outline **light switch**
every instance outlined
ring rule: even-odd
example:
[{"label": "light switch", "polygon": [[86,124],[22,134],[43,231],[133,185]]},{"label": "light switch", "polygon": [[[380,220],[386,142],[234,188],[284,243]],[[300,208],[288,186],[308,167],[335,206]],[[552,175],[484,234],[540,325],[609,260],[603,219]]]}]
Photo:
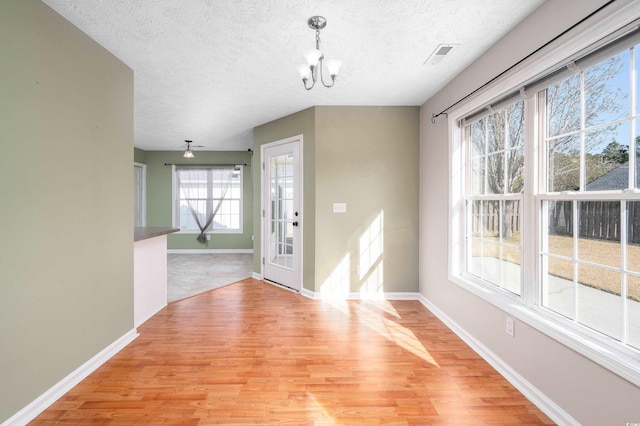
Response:
[{"label": "light switch", "polygon": [[333,212],[336,213],[346,213],[347,209],[346,203],[333,203]]}]

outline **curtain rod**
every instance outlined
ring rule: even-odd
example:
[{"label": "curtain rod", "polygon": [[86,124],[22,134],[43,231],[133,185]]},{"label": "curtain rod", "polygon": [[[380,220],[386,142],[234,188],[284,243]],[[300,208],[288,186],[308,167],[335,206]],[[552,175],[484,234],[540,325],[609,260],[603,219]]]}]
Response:
[{"label": "curtain rod", "polygon": [[230,164],[220,163],[201,164],[183,163],[164,163],[165,166],[181,166],[202,167],[208,167],[212,166],[223,167],[228,167],[247,166],[247,163]]},{"label": "curtain rod", "polygon": [[523,62],[563,36],[599,12],[607,7],[616,0],[609,0],[609,1],[588,15],[541,46],[496,76],[479,87],[441,111],[441,112],[432,114],[431,122],[435,125],[436,118],[442,115],[447,115],[447,112],[452,108],[470,97],[479,91],[485,88]]}]

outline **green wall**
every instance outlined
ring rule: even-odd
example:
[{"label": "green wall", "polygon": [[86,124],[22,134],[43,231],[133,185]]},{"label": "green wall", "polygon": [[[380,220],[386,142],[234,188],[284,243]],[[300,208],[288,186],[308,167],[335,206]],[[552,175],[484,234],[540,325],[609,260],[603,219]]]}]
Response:
[{"label": "green wall", "polygon": [[[316,292],[327,293],[418,292],[418,226],[419,166],[419,107],[316,107],[316,169],[315,184],[316,212]],[[333,213],[332,208],[335,202],[347,203],[347,213]],[[348,277],[340,271],[348,265]],[[378,240],[383,243],[380,251],[377,247]]]},{"label": "green wall", "polygon": [[2,143],[0,162],[0,289],[0,423],[12,416],[109,345],[133,329],[133,187],[132,183],[133,139],[133,73],[129,68],[38,0],[1,0],[0,6],[0,124]]},{"label": "green wall", "polygon": [[261,181],[260,165],[261,161],[261,145],[299,135],[303,136],[302,152],[303,168],[303,209],[302,213],[303,245],[303,287],[308,290],[314,291],[315,285],[315,225],[315,164],[315,108],[310,108],[254,128],[254,173],[253,184],[255,199],[253,214],[253,225],[255,232],[254,247],[254,271],[259,274],[261,270]]},{"label": "green wall", "polygon": [[182,157],[182,151],[144,151],[144,156],[139,154],[139,158],[143,157],[146,166],[147,210],[147,226],[172,226],[172,167],[164,164],[248,164],[243,169],[243,234],[212,234],[211,240],[202,245],[196,241],[197,234],[169,234],[167,243],[168,249],[235,249],[249,250],[253,248],[252,236],[253,232],[253,205],[252,172],[251,164],[254,157],[247,151],[194,151],[195,157],[189,160]]},{"label": "green wall", "polygon": [[138,148],[134,148],[134,162],[140,163],[142,164],[146,164],[146,160],[145,155],[146,157],[146,152],[143,150]]},{"label": "green wall", "polygon": [[[419,172],[419,107],[326,107],[322,106],[308,109],[254,128],[254,150],[257,156],[253,167],[259,167],[260,145],[303,134],[304,195],[303,226],[303,287],[308,290],[323,293],[329,288],[341,287],[342,293],[365,291],[362,286],[371,286],[375,281],[383,292],[418,292],[418,194]],[[369,264],[361,259],[369,253],[361,248],[360,240],[376,217],[383,217],[382,253]],[[261,273],[260,206],[260,171],[256,169],[254,175],[254,192],[256,196],[254,211],[254,272]],[[348,263],[349,273],[339,283],[335,283],[335,270]],[[334,202],[347,202],[347,213],[337,214],[331,211]]]}]

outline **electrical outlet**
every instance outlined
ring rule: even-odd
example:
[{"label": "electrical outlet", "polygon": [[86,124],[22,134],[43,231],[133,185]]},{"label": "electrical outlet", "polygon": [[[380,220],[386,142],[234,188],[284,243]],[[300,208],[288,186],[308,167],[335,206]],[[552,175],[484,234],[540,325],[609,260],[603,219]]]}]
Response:
[{"label": "electrical outlet", "polygon": [[507,317],[506,320],[506,333],[512,337],[515,337],[515,322],[513,318]]},{"label": "electrical outlet", "polygon": [[209,241],[211,240],[211,235],[209,234],[206,235],[206,240]]}]

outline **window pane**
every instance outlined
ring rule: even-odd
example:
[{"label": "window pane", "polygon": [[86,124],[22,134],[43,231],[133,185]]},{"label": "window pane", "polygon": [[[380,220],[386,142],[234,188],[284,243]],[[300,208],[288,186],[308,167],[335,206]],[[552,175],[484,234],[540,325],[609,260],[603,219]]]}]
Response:
[{"label": "window pane", "polygon": [[[629,123],[625,122],[601,128],[591,132],[587,132],[585,142],[586,190],[616,190],[628,188],[629,162],[628,146],[624,144],[629,140]],[[622,141],[622,144],[617,141]]]},{"label": "window pane", "polygon": [[[520,247],[520,234],[521,204],[520,200],[505,200],[502,204],[502,230],[501,235],[505,243],[512,244]],[[518,262],[519,264],[519,257]]]},{"label": "window pane", "polygon": [[627,337],[628,344],[640,350],[640,277],[627,275],[627,295],[628,293],[627,302]]},{"label": "window pane", "polygon": [[507,191],[510,193],[520,193],[524,191],[524,150],[521,148],[511,149],[507,154]]},{"label": "window pane", "polygon": [[571,201],[550,201],[548,204],[548,233],[547,237],[548,241],[548,247],[546,247],[547,252],[569,258],[573,258],[573,202]]},{"label": "window pane", "polygon": [[485,153],[485,147],[486,143],[485,138],[485,131],[484,120],[480,120],[471,124],[469,127],[470,129],[470,157],[476,157]]},{"label": "window pane", "polygon": [[486,142],[489,153],[504,150],[506,141],[505,126],[506,114],[504,110],[503,110],[487,117],[486,119],[487,123],[488,137]]},{"label": "window pane", "polygon": [[630,51],[626,50],[584,71],[585,107],[585,119],[587,127],[609,122],[620,118],[629,116],[629,63]]},{"label": "window pane", "polygon": [[[234,203],[240,206],[241,202],[241,192],[240,187],[241,171],[232,172],[228,169],[177,169],[176,174],[178,182],[180,199],[175,202],[179,203],[178,224],[181,229],[199,230],[198,223],[193,216],[196,215],[200,224],[205,225],[208,217],[215,213],[215,216],[211,224],[211,229],[220,230],[239,229],[239,225],[234,227],[233,223],[239,224],[239,209],[233,209]],[[232,194],[237,195],[232,202]],[[220,203],[220,197],[224,197],[224,201]]]},{"label": "window pane", "polygon": [[549,137],[559,136],[571,132],[579,130],[580,126],[580,75],[575,75],[549,87],[546,94],[547,102],[547,129]]},{"label": "window pane", "polygon": [[487,176],[487,183],[486,194],[504,194],[505,172],[504,165],[504,152],[500,152],[487,156],[486,170]]},{"label": "window pane", "polygon": [[[635,171],[635,180],[634,180],[636,188],[640,188],[640,171],[638,165],[640,165],[640,118],[635,121],[635,127],[636,131],[633,137],[632,149],[635,149],[636,160],[635,163],[636,164]],[[638,70],[638,74],[640,74],[640,70]],[[640,50],[639,55],[640,57]]]},{"label": "window pane", "polygon": [[520,232],[521,204],[520,200],[505,200],[502,204],[502,230],[501,234],[502,252],[502,266],[503,274],[502,287],[518,295],[522,294],[521,283],[521,236]]},{"label": "window pane", "polygon": [[471,238],[471,254],[468,258],[467,263],[467,271],[470,273],[479,277],[482,277],[482,259],[483,255],[482,250],[482,240],[478,238]]},{"label": "window pane", "polygon": [[636,78],[635,82],[636,94],[635,98],[636,102],[634,110],[636,114],[640,113],[640,55],[640,45],[636,45],[634,49],[635,63],[634,69]]},{"label": "window pane", "polygon": [[627,270],[640,273],[640,202],[636,201],[637,202],[626,202],[627,210]]},{"label": "window pane", "polygon": [[574,262],[547,256],[543,256],[543,267],[546,272],[543,278],[543,305],[553,311],[571,319],[574,319],[575,309],[574,265]]},{"label": "window pane", "polygon": [[575,135],[552,140],[548,142],[548,190],[551,192],[569,191],[578,190],[580,186],[580,140],[579,136]]},{"label": "window pane", "polygon": [[471,160],[470,186],[470,193],[473,195],[479,195],[484,194],[485,172],[485,157],[480,157]]},{"label": "window pane", "polygon": [[521,281],[521,266],[520,262],[521,254],[520,249],[516,247],[504,246],[502,251],[503,253],[501,261],[502,273],[502,283],[501,287],[515,294],[520,295],[522,294]]},{"label": "window pane", "polygon": [[580,203],[579,220],[578,258],[582,260],[603,265],[620,268],[621,263],[620,224],[620,201],[607,202],[601,201],[587,201]]},{"label": "window pane", "polygon": [[621,277],[620,273],[589,265],[578,264],[578,322],[616,339],[621,341],[622,307],[620,294],[621,284]]},{"label": "window pane", "polygon": [[508,142],[507,146],[510,148],[516,147],[520,147],[524,145],[524,101],[520,101],[508,107],[506,111],[508,116],[509,134]]},{"label": "window pane", "polygon": [[498,239],[494,237],[495,238],[484,238],[483,243],[482,273],[481,278],[495,285],[500,286],[501,280],[500,250],[500,246],[497,243]]}]

